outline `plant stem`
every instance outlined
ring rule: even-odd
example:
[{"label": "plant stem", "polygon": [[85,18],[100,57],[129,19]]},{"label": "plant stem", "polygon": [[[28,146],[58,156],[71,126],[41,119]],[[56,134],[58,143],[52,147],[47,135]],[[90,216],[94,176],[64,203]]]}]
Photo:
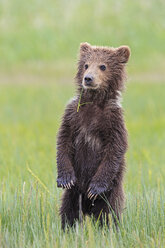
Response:
[{"label": "plant stem", "polygon": [[77,108],[77,113],[79,110],[80,106],[87,104],[92,104],[94,102],[89,102],[81,103],[82,94],[83,92],[83,87],[80,94],[80,96]]}]

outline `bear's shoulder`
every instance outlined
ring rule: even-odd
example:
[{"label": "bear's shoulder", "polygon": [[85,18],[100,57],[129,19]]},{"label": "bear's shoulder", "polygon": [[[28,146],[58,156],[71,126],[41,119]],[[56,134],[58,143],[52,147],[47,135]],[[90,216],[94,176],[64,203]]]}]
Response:
[{"label": "bear's shoulder", "polygon": [[65,110],[70,112],[71,111],[75,110],[77,108],[78,102],[78,96],[75,96],[72,98],[67,102]]},{"label": "bear's shoulder", "polygon": [[74,97],[68,101],[68,103],[66,105],[63,117],[65,121],[66,120],[70,122],[73,118],[74,119],[75,118],[75,114],[77,110],[78,101],[78,97],[74,96],[76,97]]}]

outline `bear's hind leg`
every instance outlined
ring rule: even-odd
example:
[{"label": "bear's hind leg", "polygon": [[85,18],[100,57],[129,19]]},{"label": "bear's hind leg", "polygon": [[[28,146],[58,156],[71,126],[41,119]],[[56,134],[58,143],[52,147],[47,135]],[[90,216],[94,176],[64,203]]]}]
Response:
[{"label": "bear's hind leg", "polygon": [[97,221],[102,228],[104,224],[105,225],[109,226],[109,221],[108,217],[109,213],[110,213],[107,205],[103,199],[96,199],[94,203],[91,207],[91,209],[90,213],[86,213],[88,214],[92,216],[93,216],[96,221],[96,223]]},{"label": "bear's hind leg", "polygon": [[122,185],[119,185],[115,187],[110,195],[109,200],[110,207],[110,211],[112,215],[114,222],[116,226],[117,227],[120,222],[120,218],[124,207],[124,202],[125,198],[123,189]]},{"label": "bear's hind leg", "polygon": [[104,224],[109,226],[109,216],[108,218],[109,213],[111,213],[113,220],[116,226],[117,227],[120,221],[120,217],[123,209],[124,203],[124,194],[122,186],[122,184],[120,184],[118,185],[112,189],[112,191],[107,194],[103,195],[97,199],[96,200],[94,203],[94,206],[92,206],[90,215],[92,214],[96,220],[96,221],[100,221],[99,222],[102,227],[103,225]]},{"label": "bear's hind leg", "polygon": [[75,222],[78,218],[79,217],[78,204],[78,193],[74,192],[74,190],[70,189],[71,190],[66,190],[62,198],[62,204],[60,210],[61,219],[62,229],[65,230],[66,226],[66,225],[71,226],[73,226]]}]

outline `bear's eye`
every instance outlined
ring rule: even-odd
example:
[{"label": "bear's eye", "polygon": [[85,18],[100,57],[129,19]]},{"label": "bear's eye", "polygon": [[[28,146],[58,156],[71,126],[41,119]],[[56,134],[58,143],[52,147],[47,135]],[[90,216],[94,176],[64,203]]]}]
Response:
[{"label": "bear's eye", "polygon": [[106,70],[106,66],[104,65],[100,65],[100,70],[105,71]]},{"label": "bear's eye", "polygon": [[88,69],[88,64],[85,64],[85,69]]}]

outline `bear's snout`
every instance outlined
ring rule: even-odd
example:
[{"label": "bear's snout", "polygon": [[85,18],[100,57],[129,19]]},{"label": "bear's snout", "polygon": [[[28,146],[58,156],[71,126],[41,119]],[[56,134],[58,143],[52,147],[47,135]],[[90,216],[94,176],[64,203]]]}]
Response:
[{"label": "bear's snout", "polygon": [[85,85],[88,86],[92,86],[93,81],[93,77],[90,75],[86,75],[84,78]]}]

